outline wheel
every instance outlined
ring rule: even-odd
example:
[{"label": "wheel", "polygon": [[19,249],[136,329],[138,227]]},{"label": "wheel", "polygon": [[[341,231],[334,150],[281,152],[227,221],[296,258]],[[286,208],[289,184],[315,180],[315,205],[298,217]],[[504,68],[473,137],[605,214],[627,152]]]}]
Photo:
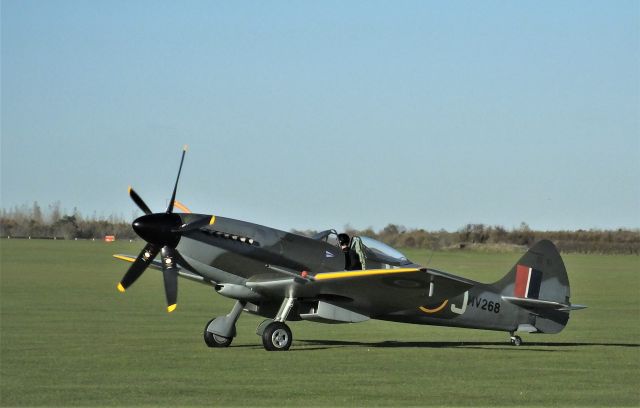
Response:
[{"label": "wheel", "polygon": [[511,344],[515,346],[519,346],[522,345],[522,341],[521,337],[516,335],[511,337]]},{"label": "wheel", "polygon": [[268,351],[284,351],[289,349],[292,343],[293,338],[292,333],[288,326],[281,322],[273,322],[266,327],[262,335],[263,347]]},{"label": "wheel", "polygon": [[232,342],[233,338],[228,338],[216,335],[212,333],[205,331],[204,336],[204,340],[208,347],[229,347]]},{"label": "wheel", "polygon": [[207,331],[207,328],[214,319],[211,319],[205,326],[203,337],[204,337],[204,341],[208,347],[227,347],[232,343],[233,337],[229,338],[221,336],[219,336]]}]

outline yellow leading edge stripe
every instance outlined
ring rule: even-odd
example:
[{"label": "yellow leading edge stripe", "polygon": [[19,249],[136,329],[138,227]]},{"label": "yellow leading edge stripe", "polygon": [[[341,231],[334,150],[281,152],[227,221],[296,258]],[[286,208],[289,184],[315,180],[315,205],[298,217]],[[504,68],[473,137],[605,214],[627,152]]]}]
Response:
[{"label": "yellow leading edge stripe", "polygon": [[136,259],[132,257],[120,255],[113,255],[114,258],[130,262],[135,262]]},{"label": "yellow leading edge stripe", "polygon": [[324,280],[345,278],[356,277],[369,276],[380,275],[395,274],[404,273],[419,272],[421,269],[411,268],[399,268],[395,269],[376,269],[357,271],[332,272],[324,273],[319,273],[314,276],[315,280]]}]

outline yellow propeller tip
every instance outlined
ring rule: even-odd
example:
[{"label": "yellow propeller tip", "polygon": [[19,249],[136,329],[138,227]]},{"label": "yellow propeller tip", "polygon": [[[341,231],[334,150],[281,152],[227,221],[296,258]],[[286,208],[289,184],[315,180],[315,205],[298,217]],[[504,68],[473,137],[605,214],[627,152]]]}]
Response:
[{"label": "yellow propeller tip", "polygon": [[184,152],[188,151],[188,146],[186,143],[183,147],[183,151],[186,151]]},{"label": "yellow propeller tip", "polygon": [[125,290],[124,286],[120,283],[118,283],[117,288],[119,292],[124,293],[125,291]]},{"label": "yellow propeller tip", "polygon": [[215,215],[212,215],[210,220],[209,225],[213,225],[214,224],[216,219]]},{"label": "yellow propeller tip", "polygon": [[168,313],[170,313],[174,311],[177,307],[177,304],[171,304],[173,305],[169,305],[167,308]]},{"label": "yellow propeller tip", "polygon": [[132,189],[132,187],[130,184],[128,187],[128,193],[130,193]]}]

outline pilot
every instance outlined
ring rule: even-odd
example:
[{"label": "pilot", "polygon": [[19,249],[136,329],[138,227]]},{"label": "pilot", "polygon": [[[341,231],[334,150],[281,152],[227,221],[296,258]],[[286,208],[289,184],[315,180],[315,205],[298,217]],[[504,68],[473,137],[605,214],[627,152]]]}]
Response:
[{"label": "pilot", "polygon": [[355,250],[352,249],[350,244],[351,242],[349,235],[342,233],[338,235],[338,239],[340,247],[345,257],[345,270],[362,270],[362,265],[358,255]]}]

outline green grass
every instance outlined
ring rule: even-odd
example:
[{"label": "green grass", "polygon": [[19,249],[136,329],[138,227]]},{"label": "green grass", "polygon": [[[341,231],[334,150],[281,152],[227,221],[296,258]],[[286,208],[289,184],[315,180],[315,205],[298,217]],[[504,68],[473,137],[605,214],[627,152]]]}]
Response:
[{"label": "green grass", "polygon": [[[557,335],[522,335],[526,345],[516,348],[508,345],[506,333],[412,325],[373,321],[350,325],[326,325],[303,322],[291,322],[295,340],[290,353],[266,353],[254,331],[262,318],[244,314],[238,322],[238,335],[230,349],[207,349],[202,340],[203,325],[212,317],[227,313],[233,302],[214,293],[211,288],[181,279],[178,311],[166,314],[160,273],[151,270],[123,295],[114,288],[129,264],[112,259],[112,252],[137,253],[141,244],[122,243],[1,240],[0,405],[7,406],[218,406],[335,405],[382,406],[542,406],[640,406],[640,258],[636,256],[564,255],[572,286],[572,302],[587,304],[590,309],[574,312],[566,330]],[[429,266],[487,282],[497,280],[518,260],[519,254],[462,252],[433,253]],[[426,264],[431,254],[425,251],[406,251],[410,259]]]}]

